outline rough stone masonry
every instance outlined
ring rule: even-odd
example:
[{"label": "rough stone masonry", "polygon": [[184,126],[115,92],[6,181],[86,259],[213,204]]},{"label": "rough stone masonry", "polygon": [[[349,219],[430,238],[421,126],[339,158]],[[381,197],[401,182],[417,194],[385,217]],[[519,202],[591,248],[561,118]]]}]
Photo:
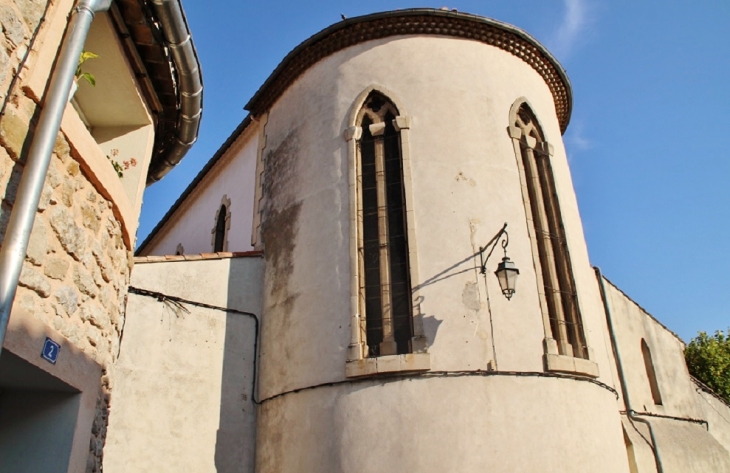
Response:
[{"label": "rough stone masonry", "polygon": [[[124,305],[133,255],[124,242],[120,221],[114,214],[113,203],[104,198],[85,175],[74,156],[77,151],[71,148],[63,135],[59,133],[44,186],[19,283],[15,304],[53,328],[102,366],[103,374],[92,431],[87,468],[88,473],[100,471],[113,379],[112,364],[118,355],[120,339],[124,324]],[[34,0],[0,0],[0,98],[4,105],[0,126],[0,238],[4,236],[31,137],[37,104],[23,92],[22,85],[26,69],[21,70],[18,79],[12,84],[35,31],[40,25],[47,2]],[[34,58],[32,51],[25,65],[31,65]]]}]

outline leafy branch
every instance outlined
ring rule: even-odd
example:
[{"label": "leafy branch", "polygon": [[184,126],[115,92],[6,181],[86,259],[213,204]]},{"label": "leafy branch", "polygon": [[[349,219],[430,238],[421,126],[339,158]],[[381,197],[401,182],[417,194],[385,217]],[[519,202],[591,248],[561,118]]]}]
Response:
[{"label": "leafy branch", "polygon": [[685,349],[685,357],[690,374],[697,378],[711,388],[719,395],[730,403],[730,329],[726,335],[719,330],[713,335],[709,335],[705,332],[699,332],[698,336],[692,339]]},{"label": "leafy branch", "polygon": [[75,74],[75,79],[78,83],[78,80],[83,79],[88,82],[91,86],[95,86],[96,82],[95,76],[89,72],[85,72],[82,70],[82,66],[86,61],[90,59],[94,59],[99,57],[98,55],[92,52],[86,51],[82,51],[82,52],[79,58],[77,68]]}]

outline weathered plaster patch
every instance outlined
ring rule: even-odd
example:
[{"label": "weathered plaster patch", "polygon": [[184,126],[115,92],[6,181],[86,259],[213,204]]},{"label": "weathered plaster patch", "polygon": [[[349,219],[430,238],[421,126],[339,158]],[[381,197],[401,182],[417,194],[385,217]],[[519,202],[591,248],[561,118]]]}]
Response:
[{"label": "weathered plaster patch", "polygon": [[465,307],[471,310],[476,311],[480,310],[481,306],[478,290],[476,282],[471,281],[466,283],[462,293],[462,301]]},{"label": "weathered plaster patch", "polygon": [[279,145],[269,151],[266,156],[264,164],[264,172],[262,188],[262,195],[264,202],[262,210],[262,220],[267,219],[270,211],[274,208],[280,209],[292,203],[294,193],[292,191],[297,178],[296,167],[297,150],[299,146],[299,136],[298,129],[291,129]]},{"label": "weathered plaster patch", "polygon": [[262,226],[262,237],[266,250],[264,255],[268,265],[269,277],[272,282],[271,293],[274,299],[278,301],[288,301],[292,304],[291,296],[288,292],[288,280],[294,269],[294,260],[293,255],[295,246],[294,242],[298,227],[298,220],[302,205],[301,202],[290,206],[281,211],[273,210],[269,212]]}]

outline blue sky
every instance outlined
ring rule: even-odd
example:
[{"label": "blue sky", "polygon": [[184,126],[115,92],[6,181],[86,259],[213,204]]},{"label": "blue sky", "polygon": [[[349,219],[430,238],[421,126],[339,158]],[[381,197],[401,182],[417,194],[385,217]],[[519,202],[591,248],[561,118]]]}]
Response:
[{"label": "blue sky", "polygon": [[730,328],[730,250],[725,238],[730,238],[730,153],[725,142],[730,128],[730,2],[589,0],[455,1],[432,3],[373,0],[366,2],[321,1],[183,0],[204,74],[204,114],[198,143],[163,181],[147,188],[138,237],[140,243],[216,150],[246,115],[243,106],[288,52],[311,35],[339,20],[341,12],[349,17],[398,8],[445,6],[510,23],[524,29],[548,47],[561,62],[573,84],[574,104],[571,124],[564,136],[592,264],[599,266],[607,277],[687,342],[698,330],[711,331]]}]

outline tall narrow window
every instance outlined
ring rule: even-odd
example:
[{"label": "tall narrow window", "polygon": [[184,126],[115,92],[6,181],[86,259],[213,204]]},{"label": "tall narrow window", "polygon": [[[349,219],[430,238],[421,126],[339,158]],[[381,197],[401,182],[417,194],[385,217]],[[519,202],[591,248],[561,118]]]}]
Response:
[{"label": "tall narrow window", "polygon": [[646,372],[653,400],[655,405],[662,405],[662,400],[658,385],[656,374],[650,349],[643,338],[641,341],[641,348]]},{"label": "tall narrow window", "polygon": [[214,252],[218,252],[229,251],[229,247],[228,240],[231,221],[231,200],[228,196],[224,194],[221,199],[221,204],[215,215],[213,228],[211,230],[211,245]]},{"label": "tall narrow window", "polygon": [[518,134],[512,136],[519,137],[520,155],[529,202],[529,217],[532,222],[537,249],[539,264],[538,277],[542,282],[541,299],[547,307],[552,338],[557,342],[558,354],[588,359],[588,355],[571,265],[553,173],[548,145],[532,111],[524,102],[517,112],[513,125]]},{"label": "tall narrow window", "polygon": [[362,128],[362,136],[359,142],[359,220],[358,250],[360,273],[360,289],[361,312],[365,314],[364,320],[368,357],[411,353],[412,323],[411,290],[409,274],[408,251],[400,135],[393,122],[399,114],[395,106],[381,94],[373,92],[368,97],[360,113],[359,124]]},{"label": "tall narrow window", "polygon": [[227,209],[225,205],[221,205],[217,216],[214,237],[214,243],[213,252],[220,252],[224,251],[226,232],[226,225]]}]

